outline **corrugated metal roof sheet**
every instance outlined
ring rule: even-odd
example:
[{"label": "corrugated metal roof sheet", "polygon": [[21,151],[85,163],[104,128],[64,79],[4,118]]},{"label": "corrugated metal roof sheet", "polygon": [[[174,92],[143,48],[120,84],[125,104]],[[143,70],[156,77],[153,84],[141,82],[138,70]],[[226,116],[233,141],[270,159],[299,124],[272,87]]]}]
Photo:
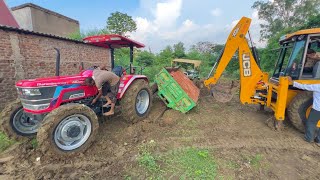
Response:
[{"label": "corrugated metal roof sheet", "polygon": [[77,43],[85,44],[95,46],[97,45],[88,44],[82,41],[80,41],[72,39],[65,37],[58,36],[56,35],[50,34],[39,32],[32,31],[19,28],[13,27],[2,25],[0,25],[0,30],[9,31],[14,31],[19,33],[28,34],[36,35],[50,38],[58,39],[62,40],[69,41]]}]

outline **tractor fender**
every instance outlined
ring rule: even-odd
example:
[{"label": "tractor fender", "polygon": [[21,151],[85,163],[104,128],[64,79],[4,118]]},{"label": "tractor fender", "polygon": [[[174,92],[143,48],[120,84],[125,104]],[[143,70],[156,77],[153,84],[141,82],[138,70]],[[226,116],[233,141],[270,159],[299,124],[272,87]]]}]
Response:
[{"label": "tractor fender", "polygon": [[122,98],[126,91],[135,80],[140,79],[144,79],[148,82],[149,82],[148,78],[144,75],[123,75],[125,76],[121,77],[118,91],[117,98],[117,99],[121,99]]}]

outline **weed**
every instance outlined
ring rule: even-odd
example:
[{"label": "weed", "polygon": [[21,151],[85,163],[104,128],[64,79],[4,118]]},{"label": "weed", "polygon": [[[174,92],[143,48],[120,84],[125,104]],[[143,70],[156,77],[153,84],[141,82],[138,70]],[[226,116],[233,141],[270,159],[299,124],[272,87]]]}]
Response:
[{"label": "weed", "polygon": [[261,162],[262,158],[263,158],[261,154],[259,154],[255,155],[251,160],[250,163],[251,163],[253,167],[258,168],[262,167],[261,166]]},{"label": "weed", "polygon": [[261,161],[263,157],[261,154],[257,154],[253,156],[252,155],[248,156],[243,156],[243,159],[253,167],[257,169],[259,169],[260,168],[262,164],[261,165]]},{"label": "weed", "polygon": [[14,141],[9,139],[6,135],[1,132],[0,133],[0,152],[4,151],[5,150],[13,144],[16,142]]},{"label": "weed", "polygon": [[148,172],[152,174],[159,173],[160,169],[160,167],[157,162],[158,158],[153,155],[152,152],[156,146],[156,145],[155,141],[151,140],[151,141],[140,146],[139,150],[139,154],[138,161],[139,165],[145,168]]},{"label": "weed", "polygon": [[148,179],[166,179],[163,177],[176,177],[182,179],[214,179],[217,174],[217,166],[215,161],[210,155],[209,151],[205,149],[191,148],[187,148],[180,150],[174,150],[160,156],[156,156],[153,152],[156,145],[155,142],[151,143],[144,143],[139,149],[139,153],[138,162],[140,166],[147,170]]},{"label": "weed", "polygon": [[216,175],[216,172],[217,166],[214,160],[210,157],[209,152],[208,150],[203,149],[189,148],[185,148],[187,149],[173,151],[170,153],[165,157],[163,159],[166,163],[166,165],[165,172],[169,172],[174,174],[175,176],[179,176],[181,180],[182,179],[214,179]]},{"label": "weed", "polygon": [[35,138],[31,140],[31,144],[33,149],[36,149],[38,146],[38,142],[36,138]]},{"label": "weed", "polygon": [[141,154],[140,155],[138,159],[139,165],[143,166],[144,167],[150,172],[152,173],[157,172],[160,168],[156,161],[156,157],[154,157],[151,153],[147,152],[145,152]]}]

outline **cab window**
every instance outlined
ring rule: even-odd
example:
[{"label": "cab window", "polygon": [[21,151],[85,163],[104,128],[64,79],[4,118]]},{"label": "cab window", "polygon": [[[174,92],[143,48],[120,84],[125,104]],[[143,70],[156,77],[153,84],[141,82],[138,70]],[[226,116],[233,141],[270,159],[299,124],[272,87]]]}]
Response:
[{"label": "cab window", "polygon": [[320,35],[315,35],[317,36],[310,36],[308,47],[306,54],[305,60],[303,65],[303,69],[302,78],[305,79],[320,79]]},{"label": "cab window", "polygon": [[301,63],[303,59],[303,55],[304,55],[306,41],[305,40],[301,40],[296,42],[290,57],[288,67],[285,74],[287,76],[291,76],[293,80],[294,79],[299,79],[300,71],[301,73],[301,67],[302,69]]}]

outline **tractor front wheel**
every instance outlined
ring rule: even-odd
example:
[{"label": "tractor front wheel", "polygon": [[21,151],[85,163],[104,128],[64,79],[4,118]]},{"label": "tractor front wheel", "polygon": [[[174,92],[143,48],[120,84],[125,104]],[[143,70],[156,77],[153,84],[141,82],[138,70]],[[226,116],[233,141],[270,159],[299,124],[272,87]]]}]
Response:
[{"label": "tractor front wheel", "polygon": [[70,156],[79,153],[83,152],[89,148],[94,141],[97,134],[99,126],[98,119],[95,113],[88,107],[82,104],[66,104],[56,109],[51,112],[44,118],[42,126],[39,129],[37,136],[38,143],[41,151],[46,154],[49,152],[57,155]]},{"label": "tractor front wheel", "polygon": [[122,99],[121,100],[122,111],[122,115],[127,122],[131,123],[135,123],[147,117],[150,111],[151,106],[152,102],[152,94],[150,89],[148,85],[148,82],[143,79],[138,79],[133,82],[125,93]]},{"label": "tractor front wheel", "polygon": [[18,99],[8,104],[3,110],[1,114],[0,124],[1,126],[1,130],[9,137],[16,140],[23,140],[23,139],[32,137],[36,135],[40,122],[36,120],[32,119],[26,115],[24,111],[20,100]]},{"label": "tractor front wheel", "polygon": [[312,96],[312,92],[309,92],[305,91],[296,95],[290,104],[288,108],[287,112],[289,119],[293,126],[301,132],[304,133],[305,131],[305,122],[306,122],[312,106],[313,100]]}]

